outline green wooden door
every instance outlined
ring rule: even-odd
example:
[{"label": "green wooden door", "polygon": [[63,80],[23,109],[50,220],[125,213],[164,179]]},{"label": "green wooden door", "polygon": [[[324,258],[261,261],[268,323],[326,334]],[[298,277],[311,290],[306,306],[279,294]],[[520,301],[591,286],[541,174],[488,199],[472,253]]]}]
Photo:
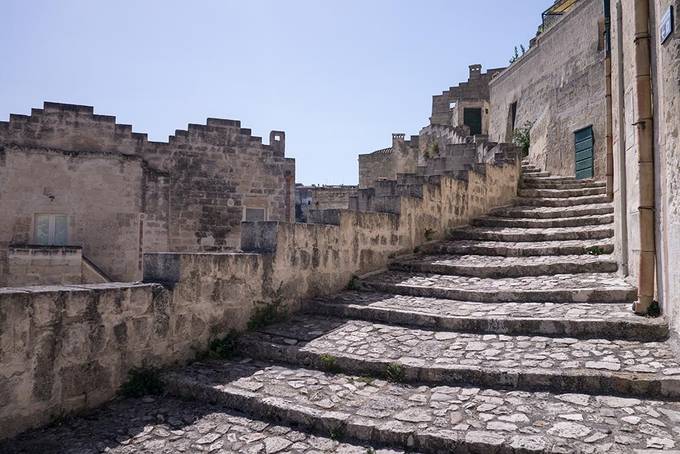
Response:
[{"label": "green wooden door", "polygon": [[471,135],[478,135],[482,133],[482,115],[481,108],[463,108],[463,115],[464,125],[469,126]]},{"label": "green wooden door", "polygon": [[593,167],[593,156],[594,142],[592,126],[579,130],[574,133],[575,137],[575,175],[577,179],[591,178],[594,176]]}]

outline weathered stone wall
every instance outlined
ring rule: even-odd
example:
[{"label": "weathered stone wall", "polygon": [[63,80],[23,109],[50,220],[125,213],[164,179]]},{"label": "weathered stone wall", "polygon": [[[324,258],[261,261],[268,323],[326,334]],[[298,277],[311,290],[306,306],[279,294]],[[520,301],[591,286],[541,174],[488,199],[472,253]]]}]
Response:
[{"label": "weathered stone wall", "polygon": [[574,176],[575,170],[574,132],[592,124],[595,138],[594,158],[594,172],[596,177],[604,177],[606,172],[605,115],[604,52],[597,22],[603,15],[602,0],[582,0],[572,11],[547,31],[536,38],[533,46],[517,61],[489,82],[491,106],[489,134],[490,139],[499,142],[508,142],[512,140],[511,109],[512,103],[517,103],[515,127],[523,127],[528,121],[534,124],[531,133],[531,146],[529,158],[532,164],[558,175]]},{"label": "weathered stone wall", "polygon": [[21,246],[17,247],[8,247],[8,259],[7,286],[34,285],[71,284],[78,284],[83,283],[82,258],[82,250],[78,247],[65,246],[43,247]]},{"label": "weathered stone wall", "polygon": [[[4,214],[0,218],[0,286],[8,285],[7,255],[9,244],[26,245],[34,242],[35,214],[64,214],[68,216],[68,244],[82,246],[84,255],[89,258],[115,280],[135,280],[141,276],[139,238],[139,229],[142,194],[142,169],[139,158],[120,154],[110,154],[99,152],[72,152],[55,148],[39,148],[30,144],[18,144],[4,141],[0,146],[0,210]],[[17,285],[18,276],[14,275],[12,282]],[[7,138],[0,130],[0,140]]]},{"label": "weathered stone wall", "polygon": [[351,186],[339,185],[337,186],[296,186],[296,220],[299,222],[307,222],[309,210],[342,209],[348,209],[350,197],[356,195],[357,190],[357,186]]},{"label": "weathered stone wall", "polygon": [[269,146],[234,120],[208,119],[206,126],[190,124],[186,131],[180,130],[165,143],[148,141],[145,134],[133,133],[131,126],[116,124],[115,117],[94,115],[92,107],[46,103],[43,109],[33,109],[31,116],[11,115],[9,122],[0,122],[0,210],[8,215],[0,219],[0,286],[6,278],[6,249],[9,244],[27,244],[33,241],[34,216],[39,213],[56,213],[69,215],[69,244],[82,245],[84,254],[115,280],[133,280],[141,278],[141,258],[143,251],[222,251],[237,248],[239,244],[239,229],[247,208],[265,209],[264,219],[291,221],[294,216],[294,160],[285,158],[285,134],[280,131],[272,131]]},{"label": "weathered stone wall", "polygon": [[480,108],[482,117],[482,134],[487,135],[489,123],[489,82],[505,68],[490,69],[486,72],[482,72],[482,66],[478,64],[469,66],[469,76],[468,80],[448,89],[439,95],[434,95],[432,105],[432,115],[430,119],[430,125],[459,126],[464,125],[464,108]]},{"label": "weathered stone wall", "polygon": [[[658,232],[658,264],[659,300],[670,319],[672,328],[680,334],[680,84],[680,0],[654,0],[653,5],[653,73],[655,77],[652,90],[657,94],[654,107],[656,113],[655,126],[655,142],[656,146],[658,194],[657,198]],[[662,16],[668,9],[672,5],[674,16],[674,30],[671,37],[662,44],[658,35]]]},{"label": "weathered stone wall", "polygon": [[[651,8],[652,67],[654,100],[654,130],[657,270],[657,297],[674,331],[680,331],[680,235],[680,92],[677,85],[680,78],[680,32],[677,15],[680,10],[680,2],[676,0],[655,0],[650,2]],[[612,1],[612,54],[614,183],[616,235],[616,248],[624,273],[628,274],[631,282],[636,283],[638,278],[640,240],[639,229],[639,183],[638,148],[635,124],[637,115],[635,103],[637,94],[634,61],[634,2]],[[675,28],[670,38],[664,43],[660,43],[659,30],[662,15],[673,5],[676,15]]]},{"label": "weathered stone wall", "polygon": [[[448,149],[453,145],[472,143],[474,138],[470,136],[468,126],[450,126],[433,124],[422,128],[419,135],[410,137],[407,141],[404,134],[393,134],[391,147],[379,150],[372,153],[359,155],[359,189],[373,188],[379,180],[397,180],[400,174],[413,174],[419,172],[419,167],[428,167],[428,160],[447,156],[453,160],[457,160],[457,151]],[[463,161],[455,163],[450,159],[451,165],[433,165],[443,170],[455,167],[463,167],[471,162]],[[434,143],[439,147],[436,152],[431,148]]]},{"label": "weathered stone wall", "polygon": [[144,280],[165,284],[110,284],[0,289],[0,438],[48,421],[61,413],[93,407],[112,397],[131,368],[143,366],[166,366],[187,361],[206,348],[211,340],[233,329],[244,330],[255,306],[277,304],[288,310],[297,310],[305,299],[335,292],[345,287],[353,275],[383,268],[395,254],[407,252],[426,241],[426,230],[430,229],[440,238],[449,227],[466,223],[473,217],[493,207],[508,204],[516,192],[519,175],[519,162],[483,166],[464,181],[442,176],[440,183],[424,186],[421,198],[401,197],[400,214],[355,212],[348,210],[328,210],[315,212],[315,219],[325,224],[295,224],[279,222],[244,223],[241,228],[243,253],[145,253]]}]

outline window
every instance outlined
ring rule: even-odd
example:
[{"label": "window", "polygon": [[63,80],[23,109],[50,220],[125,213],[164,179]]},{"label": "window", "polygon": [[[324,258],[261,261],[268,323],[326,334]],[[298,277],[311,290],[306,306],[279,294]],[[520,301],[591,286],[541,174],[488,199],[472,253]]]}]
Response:
[{"label": "window", "polygon": [[244,216],[243,220],[247,222],[266,221],[266,210],[263,208],[254,208],[244,207]]},{"label": "window", "polygon": [[68,216],[61,214],[35,214],[34,239],[34,243],[41,245],[66,245],[68,241]]}]

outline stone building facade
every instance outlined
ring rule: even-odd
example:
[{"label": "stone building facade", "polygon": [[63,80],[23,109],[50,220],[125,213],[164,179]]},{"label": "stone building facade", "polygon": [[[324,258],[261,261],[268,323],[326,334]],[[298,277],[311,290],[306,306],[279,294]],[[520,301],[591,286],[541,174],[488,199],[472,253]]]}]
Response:
[{"label": "stone building facade", "polygon": [[[81,247],[83,257],[103,272],[112,281],[133,281],[141,278],[141,257],[144,252],[179,251],[226,251],[238,247],[240,224],[243,220],[293,220],[295,161],[285,157],[285,133],[273,130],[268,146],[234,120],[208,119],[206,125],[190,124],[187,130],[179,130],[165,142],[150,142],[145,134],[134,133],[129,125],[116,124],[115,117],[94,114],[92,107],[45,102],[43,109],[33,109],[31,115],[11,115],[8,122],[0,122],[0,244],[0,286],[9,284],[52,283],[30,281],[25,258],[16,262],[9,249],[29,245]],[[21,273],[26,273],[26,282],[21,282]]]},{"label": "stone building facade", "polygon": [[438,95],[433,96],[432,109],[432,115],[429,122],[433,125],[456,126],[466,126],[470,128],[470,135],[488,135],[490,108],[489,102],[490,100],[489,85],[492,79],[505,68],[490,69],[486,72],[482,72],[482,64],[469,65],[469,80],[451,88]]},{"label": "stone building facade", "polygon": [[534,39],[529,50],[509,67],[490,81],[490,118],[489,133],[490,139],[499,142],[512,141],[514,129],[531,125],[531,146],[529,157],[531,163],[557,175],[574,176],[576,169],[576,132],[590,136],[594,142],[592,149],[593,162],[588,169],[592,169],[592,176],[605,177],[605,118],[604,47],[602,33],[603,2],[599,0],[579,0],[559,21],[553,20],[553,24]]},{"label": "stone building facade", "polygon": [[310,210],[343,209],[348,209],[350,198],[356,195],[357,189],[357,185],[316,185],[306,186],[298,183],[295,188],[295,218],[297,222],[308,222],[308,215]]},{"label": "stone building facade", "polygon": [[[466,165],[472,165],[475,161],[474,146],[469,145],[478,137],[481,142],[487,136],[490,119],[490,104],[489,83],[503,68],[491,69],[482,73],[482,65],[469,65],[469,79],[433,97],[430,124],[422,129],[417,136],[411,136],[408,140],[404,133],[393,134],[391,146],[371,153],[359,155],[359,188],[369,188],[375,186],[376,182],[382,180],[397,180],[399,174],[417,173],[419,168],[430,168],[429,172],[441,173],[464,169]],[[468,146],[458,146],[467,142]]]},{"label": "stone building facade", "polygon": [[[638,163],[640,156],[640,134],[644,136],[647,130],[643,127],[636,102],[638,94],[638,85],[635,68],[635,2],[610,0],[612,94],[613,168],[617,251],[625,272],[634,283],[640,278],[640,207],[647,204],[640,198],[641,176],[653,180],[653,242],[655,246],[655,296],[675,332],[680,331],[680,88],[680,30],[677,19],[680,4],[679,0],[652,0],[648,3],[650,40],[652,124],[653,175],[644,176]],[[665,39],[661,33],[663,27],[670,32]]]}]

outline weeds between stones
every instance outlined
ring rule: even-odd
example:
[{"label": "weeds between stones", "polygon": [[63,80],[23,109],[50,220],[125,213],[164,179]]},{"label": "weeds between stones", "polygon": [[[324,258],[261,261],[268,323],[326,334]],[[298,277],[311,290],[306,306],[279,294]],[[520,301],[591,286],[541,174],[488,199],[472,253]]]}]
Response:
[{"label": "weeds between stones", "polygon": [[395,363],[389,363],[385,368],[384,375],[386,380],[393,382],[403,382],[405,379],[405,371],[402,365]]},{"label": "weeds between stones", "polygon": [[335,356],[328,354],[322,354],[319,358],[323,369],[328,372],[337,373],[340,369],[337,363],[337,359]]}]

